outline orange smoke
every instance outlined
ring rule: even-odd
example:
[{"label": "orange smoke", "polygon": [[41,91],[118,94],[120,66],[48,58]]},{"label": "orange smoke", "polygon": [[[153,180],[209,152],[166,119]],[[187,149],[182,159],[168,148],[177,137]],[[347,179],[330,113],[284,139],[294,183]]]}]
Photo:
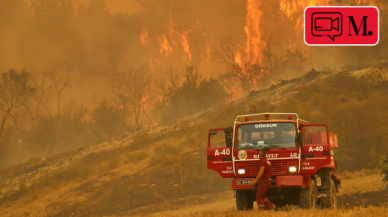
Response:
[{"label": "orange smoke", "polygon": [[290,42],[289,47],[290,52],[294,52],[296,49],[296,43],[294,42]]},{"label": "orange smoke", "polygon": [[142,45],[146,45],[148,42],[148,32],[145,28],[141,33],[139,37],[140,37],[140,40]]},{"label": "orange smoke", "polygon": [[207,61],[208,63],[211,62],[211,51],[210,46],[211,45],[207,44],[206,53],[207,51]]}]

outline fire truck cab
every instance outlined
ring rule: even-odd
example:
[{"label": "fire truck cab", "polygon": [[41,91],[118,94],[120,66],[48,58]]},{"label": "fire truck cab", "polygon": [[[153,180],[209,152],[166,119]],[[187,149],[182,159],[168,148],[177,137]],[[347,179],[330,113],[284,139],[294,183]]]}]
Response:
[{"label": "fire truck cab", "polygon": [[[337,193],[341,185],[341,178],[338,174],[338,169],[336,161],[336,156],[338,152],[338,140],[337,135],[329,133],[327,124],[311,124],[299,118],[297,113],[262,113],[258,114],[242,115],[236,117],[233,127],[210,129],[208,138],[207,157],[207,168],[218,172],[222,178],[231,178],[232,188],[235,191],[237,210],[248,210],[253,209],[253,204],[256,199],[257,186],[253,186],[252,182],[259,172],[260,157],[259,156],[260,150],[265,150],[272,167],[272,185],[265,196],[279,208],[287,204],[298,205],[302,208],[331,208],[337,206]],[[225,147],[211,147],[212,136],[216,135],[219,131],[224,131],[225,137]]]}]

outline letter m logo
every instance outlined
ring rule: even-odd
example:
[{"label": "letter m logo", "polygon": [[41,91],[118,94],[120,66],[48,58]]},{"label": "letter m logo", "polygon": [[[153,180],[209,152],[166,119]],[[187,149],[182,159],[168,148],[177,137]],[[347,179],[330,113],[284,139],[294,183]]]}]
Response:
[{"label": "letter m logo", "polygon": [[363,16],[361,23],[360,23],[358,27],[353,16],[348,16],[349,20],[349,32],[348,36],[352,36],[351,33],[352,26],[356,35],[358,36],[361,29],[362,26],[363,28],[363,32],[362,36],[368,36],[367,31],[367,20],[368,16]]}]

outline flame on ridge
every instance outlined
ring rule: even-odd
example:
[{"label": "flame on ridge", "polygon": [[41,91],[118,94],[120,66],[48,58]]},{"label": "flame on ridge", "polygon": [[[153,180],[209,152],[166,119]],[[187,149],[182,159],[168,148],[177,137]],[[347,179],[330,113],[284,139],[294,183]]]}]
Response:
[{"label": "flame on ridge", "polygon": [[245,31],[247,35],[247,44],[245,50],[246,59],[253,62],[258,63],[262,62],[261,61],[260,54],[261,54],[259,45],[261,41],[260,36],[260,20],[262,13],[260,9],[260,1],[258,0],[247,0],[247,14],[246,18],[247,22],[244,28]]}]

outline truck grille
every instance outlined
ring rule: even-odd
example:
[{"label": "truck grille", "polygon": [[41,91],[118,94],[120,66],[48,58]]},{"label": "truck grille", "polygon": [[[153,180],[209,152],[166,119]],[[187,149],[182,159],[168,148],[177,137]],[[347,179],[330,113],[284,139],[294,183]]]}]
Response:
[{"label": "truck grille", "polygon": [[[272,175],[283,174],[287,173],[286,172],[286,162],[284,161],[271,161],[272,169]],[[250,174],[257,175],[259,171],[259,168],[260,162],[249,162],[247,166],[247,174]]]}]

